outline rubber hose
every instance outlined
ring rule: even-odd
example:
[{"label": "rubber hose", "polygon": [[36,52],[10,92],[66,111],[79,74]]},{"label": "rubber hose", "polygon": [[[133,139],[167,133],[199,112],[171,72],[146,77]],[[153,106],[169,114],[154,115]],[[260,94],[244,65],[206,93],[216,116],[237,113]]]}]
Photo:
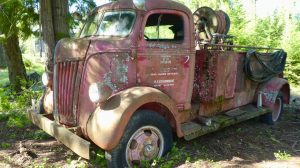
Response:
[{"label": "rubber hose", "polygon": [[[254,50],[252,49],[247,52],[244,62],[244,71],[247,77],[252,81],[262,83],[260,82],[265,82],[278,75],[284,71],[286,61],[287,53],[283,50],[279,50],[271,54],[265,55],[267,54],[260,54]],[[260,64],[262,68],[262,70],[258,69],[253,69],[251,66],[253,62],[254,64],[256,59]],[[267,60],[261,59],[264,57],[269,59]]]}]

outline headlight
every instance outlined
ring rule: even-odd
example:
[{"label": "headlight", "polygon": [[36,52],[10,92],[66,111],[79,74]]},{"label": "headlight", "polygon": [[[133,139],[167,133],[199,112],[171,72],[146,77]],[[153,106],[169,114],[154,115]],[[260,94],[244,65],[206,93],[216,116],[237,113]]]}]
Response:
[{"label": "headlight", "polygon": [[42,76],[42,82],[44,86],[48,86],[49,82],[49,76],[45,71]]},{"label": "headlight", "polygon": [[108,85],[101,83],[94,83],[90,85],[89,90],[89,96],[91,101],[95,103],[103,102],[107,100],[111,95],[112,94],[112,90]]}]

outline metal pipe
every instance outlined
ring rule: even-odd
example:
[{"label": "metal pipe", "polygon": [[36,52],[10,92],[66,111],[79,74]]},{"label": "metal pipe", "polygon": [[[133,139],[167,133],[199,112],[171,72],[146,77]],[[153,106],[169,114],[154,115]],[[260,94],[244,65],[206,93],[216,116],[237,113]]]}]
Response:
[{"label": "metal pipe", "polygon": [[238,48],[253,49],[268,50],[283,50],[281,49],[274,48],[260,47],[248,46],[234,45],[218,44],[203,44],[204,48],[207,48],[209,46],[226,47]]}]

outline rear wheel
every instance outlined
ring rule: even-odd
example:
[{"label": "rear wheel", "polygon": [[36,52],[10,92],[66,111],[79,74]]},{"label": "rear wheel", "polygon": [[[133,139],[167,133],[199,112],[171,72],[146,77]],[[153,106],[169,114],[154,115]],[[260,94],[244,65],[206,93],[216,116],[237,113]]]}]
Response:
[{"label": "rear wheel", "polygon": [[264,123],[272,125],[279,121],[280,120],[283,109],[283,97],[281,93],[279,93],[275,101],[274,107],[272,108],[271,109],[272,112],[266,114],[262,116],[261,115],[261,119]]},{"label": "rear wheel", "polygon": [[143,162],[150,162],[155,159],[163,156],[167,152],[171,149],[173,141],[172,136],[172,130],[169,124],[163,117],[158,114],[154,112],[148,111],[138,111],[133,116],[128,124],[124,133],[124,135],[119,144],[115,149],[110,152],[107,152],[108,159],[108,163],[111,167],[115,168],[124,167],[141,167]]}]

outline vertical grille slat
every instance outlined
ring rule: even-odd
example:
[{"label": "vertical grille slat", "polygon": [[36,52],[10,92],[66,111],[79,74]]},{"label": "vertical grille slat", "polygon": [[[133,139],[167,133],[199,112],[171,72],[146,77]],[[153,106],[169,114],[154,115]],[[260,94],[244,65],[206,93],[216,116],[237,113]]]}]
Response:
[{"label": "vertical grille slat", "polygon": [[[66,89],[67,84],[66,81],[66,73],[68,72],[68,68],[65,61],[64,63],[63,61],[63,65],[61,69],[62,73],[61,81],[63,82],[61,82],[62,90],[61,88],[62,102],[61,100],[62,104],[62,113],[65,114],[67,113],[66,108],[66,96],[65,94],[67,90]],[[63,117],[62,118],[63,120]]]},{"label": "vertical grille slat", "polygon": [[[78,67],[78,64],[74,63],[72,63],[72,74],[71,81],[70,90],[72,90],[74,95],[75,91],[73,91],[75,87],[76,76]],[[69,98],[71,99],[69,100],[71,105],[71,109],[73,109],[73,114],[75,117],[76,119],[75,113],[74,115],[74,110],[77,110],[74,108],[73,99],[75,97],[71,97],[73,98]]]},{"label": "vertical grille slat", "polygon": [[68,113],[68,115],[67,115],[69,118],[69,106],[70,106],[69,102],[70,98],[69,96],[71,95],[70,88],[70,80],[72,79],[69,79],[73,76],[70,75],[72,70],[71,62],[66,62],[66,67],[68,67],[68,69],[66,71],[64,79],[67,81],[64,83],[67,83],[63,86],[65,86],[64,99],[65,97],[64,111]]},{"label": "vertical grille slat", "polygon": [[59,62],[57,66],[57,87],[58,85],[57,92],[57,101],[60,120],[61,123],[71,126],[73,126],[76,124],[76,120],[75,114],[73,111],[73,101],[76,77],[77,70],[79,63],[79,61],[70,61],[66,62]]},{"label": "vertical grille slat", "polygon": [[58,75],[59,81],[58,86],[59,90],[58,94],[59,98],[57,99],[58,101],[58,105],[59,103],[58,107],[59,111],[61,111],[62,113],[63,108],[62,110],[62,105],[63,103],[61,99],[63,96],[61,95],[63,91],[63,83],[62,79],[64,74],[62,72],[63,66],[62,62],[61,65],[60,63],[58,67],[59,67],[58,73],[59,71]]}]

